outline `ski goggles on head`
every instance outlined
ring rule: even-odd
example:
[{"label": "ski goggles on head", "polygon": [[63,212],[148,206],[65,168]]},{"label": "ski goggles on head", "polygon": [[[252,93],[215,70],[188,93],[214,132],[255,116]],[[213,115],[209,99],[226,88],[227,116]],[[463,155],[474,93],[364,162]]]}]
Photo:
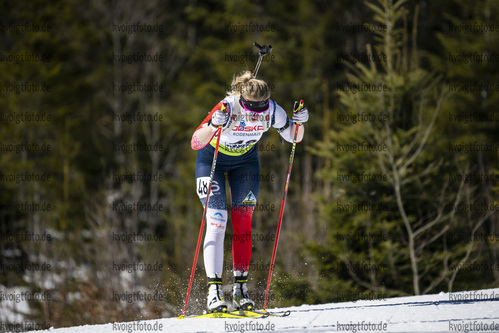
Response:
[{"label": "ski goggles on head", "polygon": [[246,100],[241,96],[239,101],[244,110],[251,113],[258,113],[256,114],[262,113],[268,111],[269,107],[269,101],[268,99],[264,101],[252,101]]}]

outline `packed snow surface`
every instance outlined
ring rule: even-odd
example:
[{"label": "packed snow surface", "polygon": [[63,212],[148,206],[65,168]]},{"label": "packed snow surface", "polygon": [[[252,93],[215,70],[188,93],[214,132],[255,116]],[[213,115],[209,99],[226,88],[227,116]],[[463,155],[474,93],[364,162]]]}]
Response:
[{"label": "packed snow surface", "polygon": [[305,305],[294,307],[273,309],[269,308],[269,311],[280,313],[290,309],[290,316],[281,318],[273,317],[258,319],[196,318],[169,318],[153,320],[93,325],[54,329],[48,331],[56,333],[78,333],[161,332],[329,332],[340,331],[356,333],[361,332],[484,332],[499,332],[499,289],[494,289],[418,296],[351,302],[316,305]]}]

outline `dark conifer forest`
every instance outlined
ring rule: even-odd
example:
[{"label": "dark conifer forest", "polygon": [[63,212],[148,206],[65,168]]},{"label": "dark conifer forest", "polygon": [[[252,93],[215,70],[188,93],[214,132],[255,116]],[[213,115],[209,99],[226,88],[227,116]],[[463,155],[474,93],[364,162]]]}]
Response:
[{"label": "dark conifer forest", "polygon": [[[191,135],[214,106],[225,97],[235,74],[254,69],[259,55],[253,43],[272,46],[272,52],[264,57],[257,77],[268,82],[272,98],[291,115],[294,101],[303,99],[310,115],[303,140],[296,148],[269,297],[269,307],[363,300],[499,287],[499,2],[488,0],[246,1],[214,0],[160,1],[5,0],[0,3],[0,322],[27,321],[59,327],[179,316],[183,307],[203,211],[197,192],[195,176],[196,151],[191,149]],[[262,307],[292,144],[280,142],[278,132],[271,127],[258,144],[261,173],[258,202],[254,213],[249,288],[257,305]],[[188,312],[195,313],[205,308],[206,280],[200,251]],[[231,225],[229,221],[225,239],[224,283],[232,283]]]}]

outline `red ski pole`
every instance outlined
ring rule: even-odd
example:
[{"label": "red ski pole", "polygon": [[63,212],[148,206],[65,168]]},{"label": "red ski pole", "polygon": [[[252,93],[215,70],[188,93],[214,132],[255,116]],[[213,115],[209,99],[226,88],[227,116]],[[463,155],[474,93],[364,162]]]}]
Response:
[{"label": "red ski pole", "polygon": [[[271,261],[268,278],[263,309],[266,309],[268,294],[270,287],[271,280],[275,259],[279,237],[283,215],[289,182],[296,148],[296,142],[300,123],[296,123],[293,141],[293,144],[290,157],[287,175],[281,207],[279,219],[273,251]],[[302,109],[304,104],[303,100],[300,100],[299,104],[295,102],[293,113],[297,112]]]},{"label": "red ski pole", "polygon": [[[219,126],[216,132],[217,138],[216,142],[214,155],[211,169],[208,189],[206,199],[202,220],[198,237],[197,243],[196,250],[193,263],[191,270],[190,278],[185,302],[182,314],[179,318],[183,318],[186,312],[188,302],[193,280],[197,263],[199,250],[203,234],[207,211],[208,204],[214,175],[216,165],[220,139],[221,135],[221,130],[222,126]],[[221,111],[225,112],[226,107],[224,103],[222,103]]]}]

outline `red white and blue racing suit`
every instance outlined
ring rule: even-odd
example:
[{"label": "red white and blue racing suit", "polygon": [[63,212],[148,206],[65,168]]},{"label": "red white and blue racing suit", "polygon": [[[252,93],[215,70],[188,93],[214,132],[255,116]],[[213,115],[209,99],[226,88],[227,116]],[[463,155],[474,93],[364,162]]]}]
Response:
[{"label": "red white and blue racing suit", "polygon": [[[251,255],[252,244],[251,239],[251,226],[252,216],[258,196],[259,188],[260,170],[256,144],[262,136],[270,127],[274,127],[286,141],[292,142],[291,133],[292,122],[282,107],[272,100],[269,101],[269,110],[258,115],[258,121],[252,123],[243,113],[239,101],[240,95],[227,97],[216,105],[196,130],[208,125],[214,112],[220,109],[224,101],[229,115],[229,119],[222,129],[217,160],[207,212],[206,223],[206,234],[204,244],[204,263],[207,276],[222,276],[223,266],[223,245],[228,216],[227,207],[225,174],[227,177],[230,193],[233,234],[232,250],[233,254],[233,270],[248,272]],[[198,142],[195,131],[191,143],[192,148],[198,151],[196,163],[196,189],[203,206],[205,206],[212,163],[214,155],[216,140],[215,133],[209,144],[204,145]]]}]

